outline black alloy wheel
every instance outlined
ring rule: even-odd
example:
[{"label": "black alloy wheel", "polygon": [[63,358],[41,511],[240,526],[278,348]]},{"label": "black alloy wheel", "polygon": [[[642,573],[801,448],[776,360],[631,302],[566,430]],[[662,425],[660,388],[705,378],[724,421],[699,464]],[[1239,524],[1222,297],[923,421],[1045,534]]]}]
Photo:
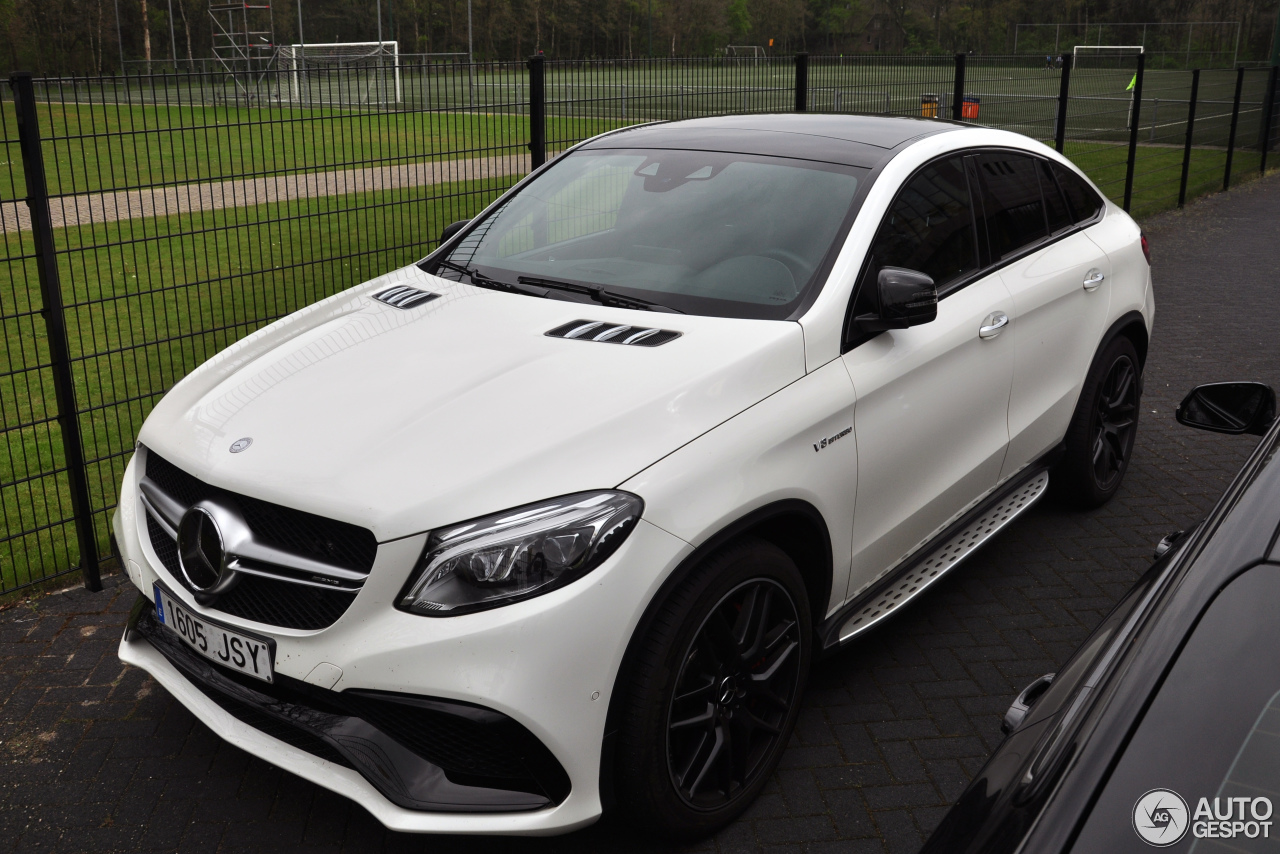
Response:
[{"label": "black alloy wheel", "polygon": [[1077,405],[1065,438],[1065,453],[1050,473],[1050,487],[1068,503],[1082,509],[1098,507],[1107,502],[1118,490],[1130,463],[1139,421],[1142,384],[1141,367],[1133,341],[1122,335],[1114,338],[1097,354],[1085,379]]},{"label": "black alloy wheel", "polygon": [[770,578],[757,578],[742,583],[722,597],[702,623],[684,655],[668,714],[667,733],[668,768],[674,787],[683,801],[695,810],[720,810],[748,790],[777,746],[801,686],[799,620],[796,607],[785,587]]},{"label": "black alloy wheel", "polygon": [[1094,476],[1099,490],[1110,491],[1123,475],[1132,449],[1136,431],[1139,381],[1135,364],[1125,355],[1116,359],[1112,364],[1098,396],[1093,431],[1092,454]]},{"label": "black alloy wheel", "polygon": [[796,724],[815,641],[808,587],[794,561],[777,544],[748,536],[721,548],[696,564],[655,601],[630,642],[608,712],[617,742],[611,777],[617,793],[616,802],[641,832],[674,841],[688,841],[712,834],[742,814],[770,780]]}]

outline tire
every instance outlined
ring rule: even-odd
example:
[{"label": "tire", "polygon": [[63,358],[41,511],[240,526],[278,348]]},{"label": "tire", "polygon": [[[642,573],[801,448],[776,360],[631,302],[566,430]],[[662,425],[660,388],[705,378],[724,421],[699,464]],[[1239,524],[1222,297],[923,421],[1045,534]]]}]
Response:
[{"label": "tire", "polygon": [[1066,453],[1052,471],[1051,480],[1059,497],[1067,503],[1082,509],[1098,507],[1110,500],[1118,490],[1131,459],[1138,423],[1142,382],[1140,364],[1135,347],[1127,337],[1119,335],[1106,345],[1095,359],[1087,376],[1066,437]]},{"label": "tire", "polygon": [[796,722],[814,643],[807,592],[799,571],[788,556],[769,542],[752,538],[729,546],[704,561],[662,602],[643,635],[633,641],[634,655],[619,683],[620,708],[616,778],[620,801],[639,830],[673,840],[689,840],[706,836],[732,821],[750,805],[773,773]]}]

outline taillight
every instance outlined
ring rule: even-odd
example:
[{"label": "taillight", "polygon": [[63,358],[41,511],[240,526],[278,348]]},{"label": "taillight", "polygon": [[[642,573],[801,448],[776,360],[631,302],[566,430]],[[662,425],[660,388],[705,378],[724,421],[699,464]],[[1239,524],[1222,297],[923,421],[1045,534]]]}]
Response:
[{"label": "taillight", "polygon": [[1140,238],[1142,250],[1149,266],[1151,265],[1151,258],[1149,242],[1145,234],[1141,234]]}]

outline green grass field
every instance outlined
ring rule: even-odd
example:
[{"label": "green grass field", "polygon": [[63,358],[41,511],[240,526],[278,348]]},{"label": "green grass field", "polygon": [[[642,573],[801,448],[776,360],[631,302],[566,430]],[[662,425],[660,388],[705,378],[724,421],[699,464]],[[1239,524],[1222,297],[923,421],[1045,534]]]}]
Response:
[{"label": "green grass field", "polygon": [[[100,550],[107,549],[107,514],[138,428],[158,397],[193,367],[268,321],[421,256],[445,224],[471,216],[516,180],[512,177],[304,200],[62,229],[56,238],[75,382]],[[523,77],[512,73],[510,80],[481,89],[476,112],[386,112],[361,108],[323,110],[235,105],[81,104],[39,106],[51,189],[65,194],[230,179],[245,175],[335,170],[378,162],[388,164],[521,152],[528,137],[527,115],[494,112]],[[77,550],[69,525],[70,506],[57,424],[49,423],[54,399],[30,231],[4,235],[5,264],[0,269],[0,485],[0,593],[72,566]],[[714,75],[637,72],[600,83],[586,73],[549,78],[548,147],[553,150],[613,127],[644,120],[750,109],[790,109],[790,70],[773,65]],[[1122,197],[1125,171],[1128,73],[1114,70],[1079,76],[1080,99],[1072,102],[1066,151],[1114,200]],[[1185,131],[1185,73],[1159,72],[1148,77],[1151,104],[1144,98],[1132,210],[1139,218],[1176,206]],[[814,110],[868,110],[915,114],[923,91],[946,95],[950,65],[924,66],[892,75],[854,65],[811,68],[811,103]],[[976,69],[965,89],[983,97],[979,122],[1051,139],[1058,81],[1054,72],[1036,76],[1016,67]],[[1229,76],[1205,75],[1187,198],[1221,189],[1226,129],[1218,104]],[[15,199],[24,194],[16,146],[8,143],[9,170],[0,170],[0,197]],[[1243,148],[1235,152],[1233,184],[1257,176],[1258,153]],[[1237,136],[1245,145],[1258,128],[1243,115]],[[0,108],[1,127],[13,138],[11,102]]]},{"label": "green grass field", "polygon": [[[226,105],[187,106],[91,104],[41,105],[38,110],[50,194],[78,194],[177,184],[232,180],[255,176],[344,170],[372,166],[470,158],[497,153],[526,154],[530,126],[526,115],[469,113],[386,112],[299,109],[272,110]],[[21,199],[27,194],[11,116],[6,116],[8,164],[0,164],[0,199]],[[617,125],[604,120],[554,117],[548,120],[548,139],[585,138]],[[2,108],[11,113],[13,105],[8,101]]]},{"label": "green grass field", "polygon": [[[65,240],[78,248],[59,256],[78,403],[85,413],[80,420],[94,508],[110,508],[137,430],[157,398],[188,371],[224,347],[275,318],[420,257],[445,224],[472,216],[516,179],[507,179],[303,200],[179,216],[117,222],[69,230]],[[18,426],[47,419],[55,403],[50,371],[30,370],[0,375],[0,402],[4,431],[0,435],[0,483],[24,481],[0,491],[0,521],[6,536],[41,528],[29,536],[0,540],[0,592],[74,563],[74,536],[48,524],[71,516],[65,476],[30,477],[62,468],[60,435],[55,425]],[[38,314],[5,320],[0,366],[47,363],[45,326]],[[7,258],[28,258],[5,265],[0,293],[15,292],[19,316],[39,302],[29,231],[5,239]],[[107,549],[107,516],[100,512],[95,520],[100,549]]]}]

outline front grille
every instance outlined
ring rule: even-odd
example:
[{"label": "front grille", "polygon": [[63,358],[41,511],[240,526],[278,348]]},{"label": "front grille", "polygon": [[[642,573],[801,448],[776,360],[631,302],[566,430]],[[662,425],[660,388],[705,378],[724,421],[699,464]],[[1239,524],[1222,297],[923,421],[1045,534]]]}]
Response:
[{"label": "front grille", "polygon": [[[184,509],[204,500],[215,499],[236,506],[256,539],[284,552],[316,560],[365,574],[372,568],[378,546],[371,532],[362,528],[223,490],[204,483],[173,465],[151,450],[147,453],[145,479]],[[293,580],[241,573],[236,584],[205,606],[212,610],[267,625],[300,630],[319,630],[334,624],[353,602],[359,590],[313,586]],[[158,559],[173,578],[186,585],[186,578],[179,568],[177,544],[147,509],[146,515],[149,538]]]},{"label": "front grille", "polygon": [[352,524],[333,520],[237,494],[206,484],[178,468],[153,451],[148,450],[145,473],[147,478],[174,500],[187,507],[206,499],[223,497],[233,500],[240,508],[253,533],[265,542],[284,550],[331,562],[347,568],[367,573],[371,569],[376,555],[377,543],[371,531]]},{"label": "front grille", "polygon": [[318,630],[333,624],[346,610],[354,600],[356,593],[302,586],[264,577],[246,575],[230,590],[220,596],[212,607],[217,610],[259,623],[301,630]]},{"label": "front grille", "polygon": [[173,577],[178,579],[182,578],[178,561],[178,553],[175,541],[169,537],[148,511],[146,517],[149,535],[153,548],[162,564]]}]

